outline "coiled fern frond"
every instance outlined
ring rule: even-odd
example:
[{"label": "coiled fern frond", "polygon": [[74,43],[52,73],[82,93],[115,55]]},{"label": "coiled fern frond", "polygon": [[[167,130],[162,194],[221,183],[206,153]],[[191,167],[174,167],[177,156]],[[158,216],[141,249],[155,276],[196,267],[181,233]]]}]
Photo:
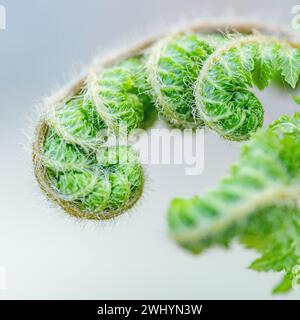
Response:
[{"label": "coiled fern frond", "polygon": [[246,140],[263,124],[264,114],[264,108],[249,88],[255,85],[261,90],[265,88],[274,77],[275,74],[279,72],[287,83],[294,89],[299,79],[300,71],[300,47],[295,48],[286,42],[276,38],[259,35],[244,37],[238,37],[234,38],[218,48],[206,61],[199,75],[195,88],[195,93],[197,109],[201,117],[207,125],[224,137],[233,140]]},{"label": "coiled fern frond", "polygon": [[272,70],[279,70],[289,84],[294,87],[299,75],[300,52],[286,36],[270,37],[268,33],[278,34],[265,28],[260,28],[266,35],[246,35],[241,33],[254,33],[255,26],[236,25],[231,27],[242,34],[225,36],[216,30],[229,30],[231,25],[197,25],[179,32],[175,35],[149,41],[112,59],[103,62],[74,85],[48,100],[45,113],[37,127],[33,150],[34,169],[38,182],[47,196],[63,207],[65,211],[77,217],[92,219],[107,219],[122,213],[131,207],[141,196],[144,180],[143,170],[139,162],[137,153],[129,146],[114,145],[106,146],[105,141],[112,135],[128,135],[133,129],[150,127],[155,119],[155,105],[160,115],[171,125],[180,128],[198,128],[206,125],[226,138],[234,140],[245,140],[263,124],[263,109],[259,101],[247,88],[253,83],[262,89],[272,78]]},{"label": "coiled fern frond", "polygon": [[123,61],[103,70],[100,74],[90,73],[86,81],[74,95],[59,103],[52,106],[38,128],[38,152],[34,154],[35,167],[38,180],[45,193],[55,200],[69,213],[77,217],[91,219],[107,219],[115,216],[130,208],[139,198],[142,192],[143,184],[143,171],[138,159],[138,154],[129,146],[115,145],[106,147],[104,143],[111,134],[119,135],[128,133],[134,128],[146,126],[149,121],[155,117],[151,96],[147,93],[147,86],[140,55]]}]

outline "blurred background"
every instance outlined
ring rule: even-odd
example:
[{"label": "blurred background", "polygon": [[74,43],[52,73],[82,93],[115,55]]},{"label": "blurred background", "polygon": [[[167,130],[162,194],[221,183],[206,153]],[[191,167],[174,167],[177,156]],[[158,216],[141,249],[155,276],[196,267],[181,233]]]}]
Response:
[{"label": "blurred background", "polygon": [[[162,299],[271,299],[271,289],[280,278],[278,274],[261,274],[247,269],[248,264],[257,256],[254,252],[245,250],[235,243],[230,250],[213,249],[200,256],[193,256],[176,247],[168,237],[166,225],[166,210],[171,199],[176,196],[189,196],[202,193],[214,186],[219,177],[223,175],[230,164],[238,159],[239,144],[223,141],[210,132],[205,132],[205,170],[200,176],[186,176],[183,166],[152,165],[146,167],[148,179],[144,196],[132,212],[110,222],[81,222],[67,216],[59,209],[48,203],[36,185],[32,172],[29,143],[26,133],[32,119],[38,118],[35,107],[44,96],[67,82],[98,55],[169,26],[194,18],[231,16],[262,19],[290,26],[293,16],[291,10],[297,1],[289,0],[278,2],[267,0],[151,0],[77,0],[27,1],[0,0],[0,4],[6,8],[7,22],[6,30],[0,31],[0,218],[0,279],[6,277],[5,289],[0,287],[1,299]],[[283,113],[293,113],[297,108],[290,98],[290,91],[269,88],[259,95],[266,108],[266,124]],[[287,296],[280,296],[275,299],[299,299],[299,292],[293,292]]]}]

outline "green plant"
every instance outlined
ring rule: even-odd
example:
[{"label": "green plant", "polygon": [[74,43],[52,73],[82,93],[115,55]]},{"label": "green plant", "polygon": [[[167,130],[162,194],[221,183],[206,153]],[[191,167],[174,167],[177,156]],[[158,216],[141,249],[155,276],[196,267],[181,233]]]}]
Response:
[{"label": "green plant", "polygon": [[147,92],[147,82],[144,75],[141,55],[124,60],[104,69],[97,76],[92,72],[86,81],[75,94],[67,98],[48,111],[47,116],[38,129],[41,134],[41,145],[34,155],[35,165],[40,164],[43,171],[36,169],[37,177],[44,191],[61,205],[69,213],[78,217],[90,219],[107,219],[117,215],[128,209],[137,201],[141,194],[143,186],[143,172],[136,153],[130,146],[115,145],[106,147],[104,143],[111,134],[121,135],[126,134],[135,128],[147,126],[154,118],[153,107],[151,97]]},{"label": "green plant", "polygon": [[245,37],[238,37],[234,38],[218,48],[206,61],[197,80],[195,91],[196,105],[200,115],[207,125],[227,139],[234,140],[245,140],[250,138],[253,132],[262,126],[264,112],[263,107],[253,93],[249,91],[249,87],[255,86],[261,90],[265,88],[278,72],[291,87],[295,88],[299,78],[300,72],[300,47],[294,48],[286,42],[275,38],[258,35]]},{"label": "green plant", "polygon": [[[232,33],[225,36],[218,31],[218,25],[212,25],[206,34],[200,34],[205,25],[198,25],[198,32],[193,28],[179,32],[173,36],[150,42],[127,52],[92,69],[86,77],[67,90],[47,102],[46,112],[37,127],[33,151],[35,173],[40,186],[47,196],[63,207],[65,211],[77,217],[91,219],[107,219],[122,213],[131,207],[139,198],[142,192],[144,179],[142,168],[138,160],[138,156],[130,146],[106,146],[104,143],[111,134],[118,136],[128,135],[134,128],[149,128],[155,119],[154,104],[157,108],[159,113],[170,125],[182,128],[196,128],[207,125],[226,138],[234,140],[245,140],[263,124],[263,109],[259,101],[247,88],[253,83],[263,89],[272,78],[274,69],[280,72],[288,83],[294,86],[299,74],[299,50],[281,36],[277,38],[260,35],[245,35]],[[234,27],[244,33],[251,33],[255,29],[242,25]]]},{"label": "green plant", "polygon": [[260,257],[251,264],[251,268],[260,271],[284,271],[285,275],[281,283],[274,288],[274,293],[286,292],[291,288],[294,275],[294,268],[300,264],[300,122],[300,114],[296,113],[293,117],[285,116],[274,122],[266,129],[262,129],[255,133],[250,141],[243,146],[239,162],[231,167],[229,175],[220,181],[217,187],[202,197],[196,196],[190,199],[174,199],[170,207],[168,218],[171,235],[178,244],[194,253],[198,253],[212,246],[218,245],[227,247],[233,239],[237,239],[248,248],[254,248],[260,253]]}]

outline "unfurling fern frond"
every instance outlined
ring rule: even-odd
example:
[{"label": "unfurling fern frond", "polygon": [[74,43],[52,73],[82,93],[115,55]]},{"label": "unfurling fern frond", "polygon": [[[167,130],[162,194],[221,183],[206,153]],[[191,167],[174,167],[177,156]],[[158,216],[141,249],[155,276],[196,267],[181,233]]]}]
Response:
[{"label": "unfurling fern frond", "polygon": [[[199,25],[165,38],[147,42],[91,69],[87,75],[73,86],[47,101],[45,114],[37,127],[33,149],[33,156],[35,173],[40,186],[47,196],[63,207],[65,211],[77,217],[92,219],[107,219],[122,213],[132,206],[139,198],[142,192],[144,180],[142,168],[138,160],[138,155],[128,146],[104,146],[105,142],[110,135],[128,135],[133,129],[150,127],[155,119],[155,104],[159,113],[170,125],[181,128],[198,128],[207,125],[224,137],[233,140],[245,140],[263,124],[263,107],[248,87],[254,84],[263,89],[272,78],[274,70],[278,70],[291,86],[295,86],[299,75],[300,54],[286,36],[272,37],[268,35],[247,35],[232,33],[225,36],[220,31],[230,29],[230,24],[226,25]],[[257,26],[245,27],[242,23],[231,28],[249,34],[254,34]],[[109,162],[107,154],[112,154],[117,161]],[[270,34],[268,27],[260,29],[263,33]]]},{"label": "unfurling fern frond", "polygon": [[105,146],[104,142],[112,134],[118,135],[130,132],[134,128],[143,127],[154,117],[152,99],[147,92],[147,85],[140,57],[136,56],[123,61],[103,70],[98,76],[92,71],[79,92],[72,96],[66,101],[52,107],[38,128],[40,135],[37,140],[38,144],[34,156],[36,175],[41,186],[48,196],[55,200],[69,213],[77,217],[89,219],[108,219],[122,213],[133,205],[139,198],[142,192],[143,184],[143,171],[138,159],[137,153],[129,146]]},{"label": "unfurling fern frond", "polygon": [[217,245],[226,247],[236,238],[248,248],[256,249],[261,256],[249,266],[253,269],[263,271],[284,271],[285,275],[281,283],[274,289],[275,293],[287,291],[291,288],[295,273],[300,264],[300,114],[296,113],[293,117],[283,116],[278,120],[272,123],[269,127],[254,134],[250,142],[243,146],[239,162],[231,167],[229,175],[220,181],[217,187],[202,197],[196,196],[190,199],[174,199],[170,207],[168,218],[171,235],[179,245],[197,254],[210,247]]},{"label": "unfurling fern frond", "polygon": [[204,63],[213,51],[212,45],[205,39],[196,34],[178,34],[174,36],[166,38],[159,42],[152,48],[151,53],[146,65],[152,90],[157,102],[157,107],[160,113],[169,123],[181,128],[196,128],[203,127],[204,123],[201,118],[196,116],[195,111],[194,85]]},{"label": "unfurling fern frond", "polygon": [[300,75],[300,48],[295,48],[286,42],[275,38],[258,35],[253,36],[241,37],[234,38],[218,48],[206,61],[199,75],[195,88],[195,93],[197,109],[201,117],[208,126],[227,139],[239,141],[249,139],[252,134],[263,124],[264,114],[264,108],[249,88],[254,85],[263,90],[279,71],[284,79],[291,87],[295,87]]}]

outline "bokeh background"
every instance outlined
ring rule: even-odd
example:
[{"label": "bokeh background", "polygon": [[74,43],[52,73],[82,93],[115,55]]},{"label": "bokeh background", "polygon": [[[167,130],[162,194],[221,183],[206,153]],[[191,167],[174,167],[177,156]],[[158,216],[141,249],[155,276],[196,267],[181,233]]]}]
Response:
[{"label": "bokeh background", "polygon": [[[71,218],[47,202],[37,187],[32,174],[29,143],[25,133],[30,125],[30,119],[36,119],[35,106],[41,98],[68,81],[97,55],[103,53],[163,28],[183,21],[206,16],[220,17],[233,15],[238,17],[258,18],[290,25],[293,16],[290,11],[297,1],[288,0],[277,2],[270,0],[148,0],[53,0],[49,1],[29,0],[0,0],[7,10],[7,29],[0,32],[0,264],[6,271],[6,290],[0,290],[0,298],[29,299],[176,299],[271,299],[271,288],[280,278],[275,274],[261,274],[247,269],[247,265],[256,257],[255,253],[244,249],[235,243],[229,251],[214,249],[199,256],[193,256],[176,247],[168,237],[166,230],[166,210],[171,199],[175,196],[189,196],[203,192],[213,186],[229,165],[238,159],[239,145],[222,140],[207,131],[205,135],[205,171],[199,176],[186,176],[183,166],[152,165],[146,168],[149,177],[143,199],[131,213],[111,222],[81,222]],[[259,95],[266,108],[266,124],[283,113],[292,113],[297,108],[290,98],[290,92],[269,88]],[[280,296],[275,299],[299,299],[299,292],[293,292],[287,296]]]}]

